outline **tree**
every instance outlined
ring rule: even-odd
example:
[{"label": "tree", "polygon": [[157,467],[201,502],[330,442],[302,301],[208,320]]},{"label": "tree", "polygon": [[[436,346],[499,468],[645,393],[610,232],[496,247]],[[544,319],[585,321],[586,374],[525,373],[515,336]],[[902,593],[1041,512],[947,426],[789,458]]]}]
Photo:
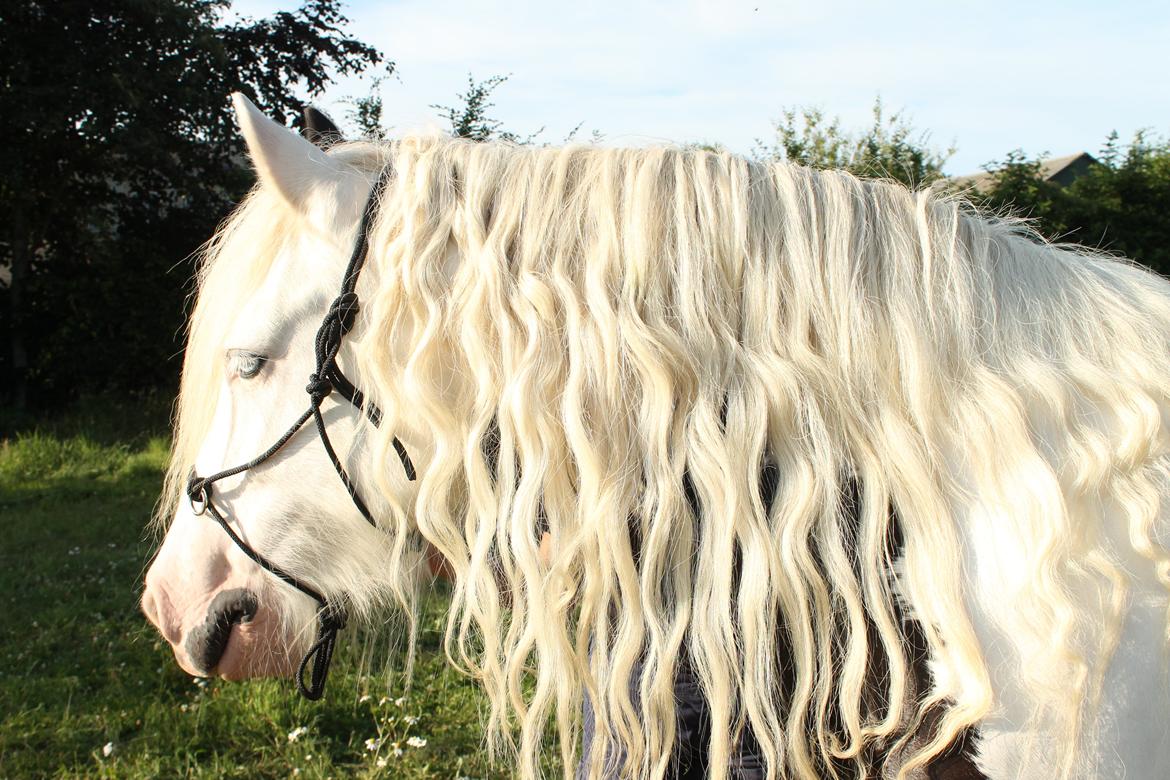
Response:
[{"label": "tree", "polygon": [[1008,210],[1045,225],[1046,234],[1052,239],[1062,235],[1069,227],[1066,221],[1068,195],[1062,187],[1043,178],[1043,161],[1047,153],[1031,159],[1021,148],[1008,153],[1003,161],[991,161],[982,167],[992,176],[990,187],[986,191],[975,196],[975,200],[982,200],[984,205],[996,211]]},{"label": "tree", "polygon": [[458,108],[432,104],[431,107],[439,111],[441,116],[450,123],[452,134],[457,137],[478,141],[494,139],[521,144],[530,144],[542,132],[543,128],[525,137],[521,137],[514,133],[502,129],[503,121],[488,117],[488,111],[495,106],[490,100],[492,93],[510,77],[497,75],[476,83],[474,76],[468,74],[468,92],[456,94],[461,104]]},{"label": "tree", "polygon": [[387,136],[389,128],[383,124],[383,110],[384,106],[380,91],[381,86],[385,80],[384,75],[373,79],[368,95],[361,97],[349,97],[344,100],[350,107],[348,118],[357,125],[359,135],[363,138],[373,140],[381,140]]},{"label": "tree", "polygon": [[230,92],[244,91],[273,116],[286,121],[300,113],[300,95],[318,95],[336,74],[358,73],[384,61],[379,51],[345,34],[339,0],[306,0],[298,10],[259,20],[228,20],[229,0],[146,0],[98,5],[80,0],[9,0],[0,11],[0,113],[7,118],[0,205],[7,219],[0,235],[0,268],[8,271],[0,312],[8,338],[0,360],[0,375],[13,403],[23,407],[29,387],[42,399],[65,397],[78,390],[137,389],[174,381],[190,257],[250,182],[229,102]]},{"label": "tree", "polygon": [[1030,158],[1021,150],[1010,153],[1004,161],[990,163],[984,167],[993,173],[992,185],[982,194],[986,206],[995,210],[1011,210],[1033,220],[1038,231],[1048,238],[1066,240],[1123,254],[1163,274],[1170,274],[1170,219],[1165,204],[1170,203],[1170,141],[1154,136],[1148,131],[1139,131],[1128,145],[1120,145],[1116,132],[1109,135],[1097,158],[1099,162],[1066,187],[1042,179],[1041,157]]},{"label": "tree", "polygon": [[781,119],[774,123],[775,139],[770,143],[758,140],[754,155],[760,159],[783,160],[822,169],[844,169],[861,176],[893,179],[915,187],[943,178],[942,168],[955,151],[953,147],[941,151],[929,146],[929,134],[914,130],[900,110],[886,117],[880,98],[874,101],[872,126],[865,133],[855,134],[842,130],[839,118],[828,120],[820,108],[787,109],[783,111]]},{"label": "tree", "polygon": [[[508,76],[494,76],[478,83],[470,73],[467,92],[456,94],[459,105],[453,107],[433,104],[429,107],[438,110],[440,117],[448,121],[453,136],[480,142],[494,139],[519,144],[531,144],[544,128],[524,137],[503,128],[503,122],[488,116],[488,111],[495,106],[490,100],[491,95],[501,85],[508,80]],[[384,124],[383,100],[379,91],[385,77],[374,78],[369,93],[362,97],[350,97],[345,100],[350,106],[347,119],[356,124],[360,137],[377,140],[387,138],[390,128]],[[572,140],[583,124],[581,123],[569,133],[564,142]],[[601,138],[595,130],[592,135],[595,141]]]}]

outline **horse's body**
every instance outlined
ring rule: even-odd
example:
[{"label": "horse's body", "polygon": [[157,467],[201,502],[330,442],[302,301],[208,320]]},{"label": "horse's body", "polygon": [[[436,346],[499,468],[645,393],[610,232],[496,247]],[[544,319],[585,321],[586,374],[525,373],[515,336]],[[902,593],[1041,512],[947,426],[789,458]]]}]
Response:
[{"label": "horse's body", "polygon": [[[264,464],[218,483],[216,501],[245,543],[361,618],[395,603],[411,611],[428,550],[440,556],[454,583],[448,650],[486,687],[491,742],[531,778],[549,718],[556,722],[567,772],[580,760],[584,776],[663,777],[677,739],[675,687],[684,668],[703,695],[710,776],[721,778],[745,738],[775,777],[865,776],[1031,778],[1170,777],[1170,705],[1165,664],[1170,563],[1166,550],[1170,389],[1170,284],[1127,263],[1032,240],[1011,225],[970,215],[956,201],[879,182],[689,150],[535,149],[437,139],[339,145],[327,155],[265,119],[242,99],[237,108],[262,183],[209,247],[188,347],[166,510],[171,529],[148,575],[144,606],[189,672],[234,677],[290,673],[308,642],[314,604],[255,565],[217,528],[178,500],[190,470],[207,475],[259,454],[302,412],[315,330],[337,288],[373,178],[390,169],[358,289],[363,308],[338,357],[346,372],[382,412],[379,426],[345,403],[324,402],[322,419],[377,527],[365,523],[315,440],[300,433]],[[578,748],[584,699],[592,711],[587,751]],[[396,439],[417,467],[417,482],[405,474]]]}]

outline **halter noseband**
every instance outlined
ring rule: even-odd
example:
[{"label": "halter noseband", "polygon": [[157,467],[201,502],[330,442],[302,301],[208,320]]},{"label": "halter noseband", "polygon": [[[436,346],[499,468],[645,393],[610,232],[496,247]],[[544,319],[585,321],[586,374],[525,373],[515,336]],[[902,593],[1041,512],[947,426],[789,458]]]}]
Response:
[{"label": "halter noseband", "polygon": [[[318,632],[316,640],[300,663],[296,676],[298,690],[306,699],[317,700],[322,697],[338,632],[346,626],[347,611],[344,603],[330,602],[321,592],[260,554],[238,535],[212,501],[213,483],[252,469],[274,456],[312,416],[324,448],[353,503],[366,521],[376,529],[376,522],[357,492],[330,440],[320,408],[325,398],[335,391],[365,414],[374,426],[380,425],[381,413],[341,372],[336,360],[343,337],[352,329],[359,307],[356,284],[368,253],[370,229],[377,210],[378,199],[390,171],[388,165],[379,175],[363,211],[357,241],[346,269],[340,294],[332,303],[316,335],[315,344],[316,365],[306,389],[310,399],[309,407],[270,448],[246,463],[220,471],[208,477],[198,477],[193,470],[185,489],[195,515],[209,514],[243,553],[263,569],[318,602]],[[402,443],[395,436],[393,445],[409,480],[416,480],[415,469]],[[308,683],[304,676],[311,663],[312,669]]]}]

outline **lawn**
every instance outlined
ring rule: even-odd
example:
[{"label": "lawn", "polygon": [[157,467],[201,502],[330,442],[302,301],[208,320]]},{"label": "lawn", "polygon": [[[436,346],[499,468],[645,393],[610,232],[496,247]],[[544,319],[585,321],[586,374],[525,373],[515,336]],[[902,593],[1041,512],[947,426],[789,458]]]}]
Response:
[{"label": "lawn", "polygon": [[221,682],[191,679],[176,666],[171,652],[138,610],[142,576],[154,544],[145,527],[157,495],[168,448],[164,432],[124,432],[136,424],[133,408],[115,425],[98,415],[77,415],[62,423],[29,427],[0,440],[0,667],[0,778],[288,778],[478,778],[511,776],[506,767],[490,766],[481,749],[479,715],[485,703],[475,685],[446,668],[439,646],[444,604],[441,593],[432,600],[424,618],[413,688],[398,675],[361,673],[360,639],[345,631],[323,702],[301,701],[290,681]]}]

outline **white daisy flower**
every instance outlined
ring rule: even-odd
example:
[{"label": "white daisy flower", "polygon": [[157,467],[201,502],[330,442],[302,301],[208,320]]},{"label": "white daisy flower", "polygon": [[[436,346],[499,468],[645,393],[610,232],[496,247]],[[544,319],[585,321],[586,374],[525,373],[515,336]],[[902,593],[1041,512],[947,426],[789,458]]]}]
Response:
[{"label": "white daisy flower", "polygon": [[428,741],[424,738],[413,736],[407,740],[407,744],[412,747],[419,748],[425,747]]},{"label": "white daisy flower", "polygon": [[308,732],[308,728],[304,726],[300,726],[295,728],[287,734],[287,738],[290,743],[298,740]]}]

